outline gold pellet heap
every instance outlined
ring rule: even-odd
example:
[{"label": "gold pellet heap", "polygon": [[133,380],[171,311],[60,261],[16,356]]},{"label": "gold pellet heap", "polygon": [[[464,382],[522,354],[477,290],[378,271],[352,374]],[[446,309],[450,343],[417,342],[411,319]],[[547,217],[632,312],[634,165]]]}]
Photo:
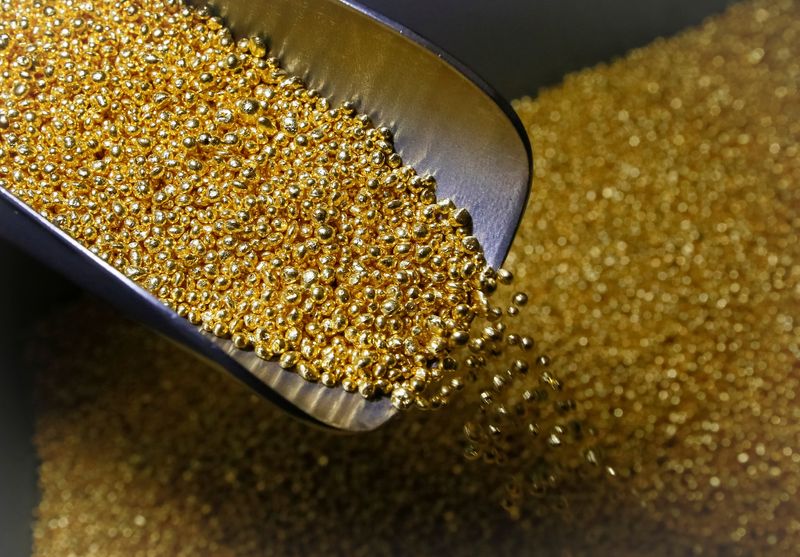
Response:
[{"label": "gold pellet heap", "polygon": [[292,421],[221,374],[205,369],[151,334],[86,301],[49,319],[33,344],[31,365],[40,378],[37,444],[41,460],[42,498],[34,535],[37,555],[681,555],[793,555],[800,552],[800,412],[797,405],[800,297],[800,100],[800,4],[784,0],[741,2],[697,29],[636,51],[614,63],[569,76],[561,86],[516,104],[533,142],[537,185],[508,262],[532,310],[518,316],[517,330],[537,331],[537,345],[551,353],[553,365],[535,347],[529,373],[511,376],[492,358],[443,413],[407,413],[372,435],[336,437]]},{"label": "gold pellet heap", "polygon": [[[80,2],[29,0],[5,4],[0,26],[2,57],[0,184],[197,326],[296,372],[307,380],[358,391],[367,398],[389,394],[397,407],[443,405],[462,384],[452,352],[469,341],[472,319],[489,311],[485,295],[494,288],[494,272],[487,267],[467,211],[435,196],[435,180],[420,176],[395,153],[388,128],[375,128],[348,103],[336,108],[296,78],[285,74],[257,37],[235,42],[219,20],[183,6],[179,1],[100,0]],[[475,338],[474,351],[483,352],[486,342]]]}]

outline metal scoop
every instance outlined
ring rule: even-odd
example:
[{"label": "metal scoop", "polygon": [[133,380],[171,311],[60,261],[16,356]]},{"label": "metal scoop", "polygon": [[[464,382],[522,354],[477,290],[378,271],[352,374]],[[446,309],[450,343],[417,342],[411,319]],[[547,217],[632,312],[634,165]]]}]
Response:
[{"label": "metal scoop", "polygon": [[[512,110],[487,84],[432,44],[402,26],[347,0],[212,0],[207,4],[227,21],[236,36],[259,35],[268,39],[272,50],[287,70],[336,102],[355,101],[359,111],[394,130],[396,147],[406,163],[437,178],[439,199],[449,198],[471,212],[475,233],[482,245],[488,262],[496,267],[504,261],[525,206],[530,182],[531,154],[525,131]],[[230,340],[219,339],[198,329],[0,187],[0,235],[89,290],[107,299],[130,317],[144,323],[204,359],[228,371],[244,383],[293,414],[318,425],[354,432],[372,430],[387,421],[396,412],[386,397],[368,401],[356,393],[308,382],[272,362],[259,359],[253,352],[236,349]]]}]

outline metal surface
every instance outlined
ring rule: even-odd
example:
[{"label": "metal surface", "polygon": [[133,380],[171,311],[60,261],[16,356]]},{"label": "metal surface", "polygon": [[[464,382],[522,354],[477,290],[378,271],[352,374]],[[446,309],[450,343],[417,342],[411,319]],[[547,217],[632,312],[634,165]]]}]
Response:
[{"label": "metal surface", "polygon": [[[504,260],[525,205],[530,179],[530,150],[524,131],[510,108],[488,87],[419,36],[356,5],[336,0],[232,0],[212,2],[214,8],[229,21],[236,35],[258,34],[266,36],[286,68],[335,101],[356,100],[359,109],[395,131],[395,143],[405,160],[422,172],[436,175],[440,198],[448,197],[472,212],[476,236],[481,240],[488,261],[497,267]],[[231,342],[201,332],[0,187],[0,234],[84,287],[109,300],[127,314],[229,372],[266,397],[299,417],[320,425],[350,431],[366,431],[378,427],[395,413],[386,398],[368,402],[359,395],[306,382],[295,374],[233,347]]]}]

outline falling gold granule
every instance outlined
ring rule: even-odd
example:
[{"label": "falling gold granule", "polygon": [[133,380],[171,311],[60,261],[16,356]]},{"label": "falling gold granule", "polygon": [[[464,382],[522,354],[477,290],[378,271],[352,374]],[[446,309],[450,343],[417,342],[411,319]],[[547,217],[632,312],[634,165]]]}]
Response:
[{"label": "falling gold granule", "polygon": [[[544,369],[507,381],[502,370],[486,369],[444,413],[409,413],[373,434],[348,437],[313,430],[282,415],[221,374],[207,369],[149,333],[88,304],[51,318],[33,347],[40,379],[37,442],[41,458],[42,499],[34,536],[37,555],[692,555],[794,555],[800,553],[800,407],[797,402],[800,298],[800,4],[783,0],[742,2],[700,28],[633,52],[622,60],[568,77],[563,85],[515,105],[532,136],[537,184],[508,264],[530,300],[514,327],[537,332],[535,356],[546,350],[554,360],[530,364]],[[525,410],[525,399],[554,401]]]}]

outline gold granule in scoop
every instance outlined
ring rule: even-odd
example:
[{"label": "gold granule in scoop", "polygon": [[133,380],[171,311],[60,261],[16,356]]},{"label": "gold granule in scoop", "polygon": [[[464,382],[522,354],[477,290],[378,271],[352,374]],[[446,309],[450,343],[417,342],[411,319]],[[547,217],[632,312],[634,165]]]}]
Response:
[{"label": "gold granule in scoop", "polygon": [[[359,392],[364,396],[390,395],[396,407],[443,405],[462,380],[452,352],[467,342],[473,317],[486,315],[494,273],[486,265],[468,213],[446,200],[437,203],[434,179],[418,176],[393,149],[390,130],[374,127],[348,103],[337,108],[281,69],[257,38],[235,42],[219,20],[190,9],[177,1],[101,0],[85,2],[27,0],[5,5],[0,21],[2,44],[0,184],[195,325],[299,373],[304,379]],[[471,344],[473,352],[483,352],[486,342]]]}]

